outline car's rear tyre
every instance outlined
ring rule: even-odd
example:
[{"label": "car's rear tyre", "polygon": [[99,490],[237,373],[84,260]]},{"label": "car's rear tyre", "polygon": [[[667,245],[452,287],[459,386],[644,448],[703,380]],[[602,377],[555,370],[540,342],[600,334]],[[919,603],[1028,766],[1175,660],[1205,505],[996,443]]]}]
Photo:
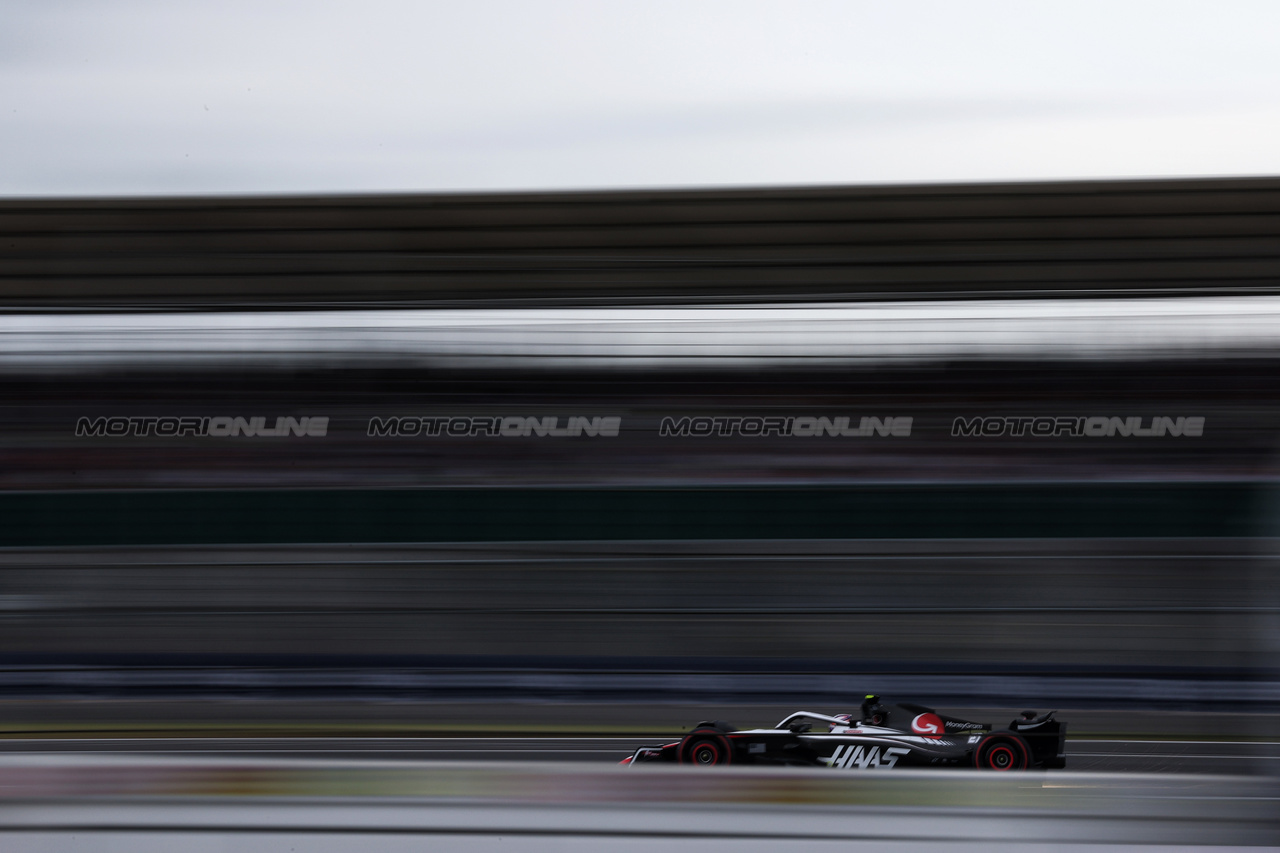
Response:
[{"label": "car's rear tyre", "polygon": [[980,769],[1002,772],[1027,770],[1030,763],[1030,754],[1025,742],[1017,736],[993,736],[985,739],[980,745],[975,754],[975,766]]},{"label": "car's rear tyre", "polygon": [[696,730],[684,738],[679,751],[679,763],[699,766],[729,765],[732,761],[732,747],[727,738],[713,730]]}]

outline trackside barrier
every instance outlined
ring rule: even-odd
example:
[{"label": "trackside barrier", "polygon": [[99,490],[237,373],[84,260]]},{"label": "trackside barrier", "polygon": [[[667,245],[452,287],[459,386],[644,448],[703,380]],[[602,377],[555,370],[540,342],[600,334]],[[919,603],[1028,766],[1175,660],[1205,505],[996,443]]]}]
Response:
[{"label": "trackside barrier", "polygon": [[3,840],[66,834],[177,833],[332,833],[380,835],[499,836],[513,840],[589,836],[665,842],[713,839],[963,841],[973,842],[1140,843],[1152,845],[1271,845],[1280,843],[1280,790],[1271,782],[1239,777],[902,771],[854,773],[746,768],[635,768],[506,763],[321,761],[0,755],[0,846],[11,849]]}]

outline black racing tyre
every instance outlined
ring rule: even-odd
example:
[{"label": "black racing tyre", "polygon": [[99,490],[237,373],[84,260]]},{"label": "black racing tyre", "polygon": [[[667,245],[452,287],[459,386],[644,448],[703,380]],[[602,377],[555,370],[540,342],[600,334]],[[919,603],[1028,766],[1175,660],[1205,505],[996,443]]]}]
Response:
[{"label": "black racing tyre", "polygon": [[732,749],[728,739],[715,731],[702,730],[692,732],[682,741],[679,751],[679,763],[699,766],[729,765],[732,760]]},{"label": "black racing tyre", "polygon": [[995,735],[984,739],[975,753],[975,766],[980,769],[999,771],[1020,771],[1028,769],[1030,762],[1030,753],[1024,740],[1014,735]]}]

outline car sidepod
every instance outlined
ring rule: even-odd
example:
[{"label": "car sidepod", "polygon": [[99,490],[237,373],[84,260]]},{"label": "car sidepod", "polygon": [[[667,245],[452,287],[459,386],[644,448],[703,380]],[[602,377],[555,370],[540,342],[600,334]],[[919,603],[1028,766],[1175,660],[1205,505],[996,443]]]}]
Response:
[{"label": "car sidepod", "polygon": [[805,737],[811,742],[813,751],[819,754],[818,764],[841,770],[888,770],[907,767],[931,767],[963,765],[974,748],[968,742],[971,736],[958,736],[924,737],[911,735],[837,734],[816,734]]}]

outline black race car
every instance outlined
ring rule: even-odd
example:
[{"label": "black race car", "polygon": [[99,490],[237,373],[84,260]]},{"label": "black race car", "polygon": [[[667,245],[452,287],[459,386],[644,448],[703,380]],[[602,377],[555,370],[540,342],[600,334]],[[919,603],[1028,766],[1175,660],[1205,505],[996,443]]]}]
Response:
[{"label": "black race car", "polygon": [[828,767],[855,770],[950,766],[1004,771],[1063,767],[1066,724],[1054,719],[1054,711],[1042,715],[1026,710],[1005,729],[943,715],[931,708],[910,703],[882,704],[878,696],[867,696],[857,720],[851,714],[829,715],[804,711],[790,715],[772,728],[739,730],[721,721],[703,721],[680,741],[652,747],[641,747],[620,763],[630,765],[657,761],[705,766],[739,764]]}]

